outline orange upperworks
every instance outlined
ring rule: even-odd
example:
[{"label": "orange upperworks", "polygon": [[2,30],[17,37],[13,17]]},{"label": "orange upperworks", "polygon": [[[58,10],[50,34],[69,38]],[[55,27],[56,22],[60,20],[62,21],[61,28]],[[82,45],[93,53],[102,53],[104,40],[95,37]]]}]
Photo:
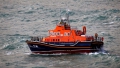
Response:
[{"label": "orange upperworks", "polygon": [[57,24],[55,29],[53,30],[49,30],[49,36],[48,36],[42,39],[44,40],[41,41],[46,42],[74,42],[79,41],[79,42],[83,41],[87,41],[87,37],[85,36],[86,32],[86,28],[87,27],[83,26],[83,30],[77,30],[76,28],[72,28],[69,23],[67,23],[62,20],[61,21],[61,22]]}]

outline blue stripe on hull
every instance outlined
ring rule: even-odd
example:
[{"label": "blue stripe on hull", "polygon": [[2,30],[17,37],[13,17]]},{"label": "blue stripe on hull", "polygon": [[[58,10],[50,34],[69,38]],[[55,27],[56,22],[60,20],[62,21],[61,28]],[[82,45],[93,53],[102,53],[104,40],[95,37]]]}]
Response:
[{"label": "blue stripe on hull", "polygon": [[[66,45],[65,41],[64,44],[65,46],[63,46],[64,48],[54,48],[54,47],[44,46],[42,45],[41,47],[40,45],[33,45],[33,44],[29,44],[29,46],[31,51],[51,51],[51,50],[75,50],[75,49],[88,49],[88,48],[82,48],[82,47],[91,47],[91,42],[82,42],[83,43],[80,42],[78,43],[72,47],[76,47],[76,48],[65,48],[65,47],[67,47],[67,46],[69,47],[69,46],[71,46],[72,44],[75,44],[75,43],[68,44]],[[59,45],[53,45],[53,46],[59,46],[60,44],[59,43],[54,43],[54,44],[59,44]],[[81,48],[77,48],[77,47],[81,47]],[[50,43],[53,44],[53,43]],[[62,44],[63,44],[63,43]],[[89,49],[90,49],[90,48]]]},{"label": "blue stripe on hull", "polygon": [[91,42],[77,42],[79,43],[73,42],[46,42],[46,43],[58,45],[63,45],[68,46],[72,45],[79,46],[91,46]]}]

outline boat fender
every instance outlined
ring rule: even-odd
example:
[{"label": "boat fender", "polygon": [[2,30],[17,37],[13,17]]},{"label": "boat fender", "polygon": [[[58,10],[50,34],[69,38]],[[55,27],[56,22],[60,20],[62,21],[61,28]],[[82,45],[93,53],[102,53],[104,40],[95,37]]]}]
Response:
[{"label": "boat fender", "polygon": [[98,35],[99,34],[95,33],[95,39],[97,42]]},{"label": "boat fender", "polygon": [[104,40],[103,36],[102,38],[102,42]]},{"label": "boat fender", "polygon": [[86,28],[87,27],[83,26],[83,33],[85,36],[86,32]]}]

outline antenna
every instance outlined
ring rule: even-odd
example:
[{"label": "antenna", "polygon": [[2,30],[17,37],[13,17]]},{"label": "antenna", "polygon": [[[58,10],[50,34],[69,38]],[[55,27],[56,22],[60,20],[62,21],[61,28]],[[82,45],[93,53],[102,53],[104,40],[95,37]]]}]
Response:
[{"label": "antenna", "polygon": [[[69,14],[70,10],[68,9],[67,8],[64,14],[62,14],[63,16],[60,15],[61,21],[64,22],[65,22],[69,25],[70,25],[69,20]],[[61,13],[61,10],[60,11]]]},{"label": "antenna", "polygon": [[69,19],[69,15],[70,9],[66,9],[66,14],[67,20],[70,26]]}]

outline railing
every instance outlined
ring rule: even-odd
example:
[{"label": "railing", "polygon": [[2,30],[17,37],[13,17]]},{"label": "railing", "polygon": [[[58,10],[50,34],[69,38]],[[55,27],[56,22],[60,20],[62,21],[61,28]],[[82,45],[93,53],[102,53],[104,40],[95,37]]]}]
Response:
[{"label": "railing", "polygon": [[89,36],[87,37],[87,41],[103,41],[105,39],[103,37],[99,37]]},{"label": "railing", "polygon": [[94,41],[103,41],[103,37],[96,37],[98,38],[94,37]]},{"label": "railing", "polygon": [[42,36],[38,37],[34,37],[36,36],[30,38],[32,39],[30,41],[36,42],[40,42],[44,39],[43,38]]}]

